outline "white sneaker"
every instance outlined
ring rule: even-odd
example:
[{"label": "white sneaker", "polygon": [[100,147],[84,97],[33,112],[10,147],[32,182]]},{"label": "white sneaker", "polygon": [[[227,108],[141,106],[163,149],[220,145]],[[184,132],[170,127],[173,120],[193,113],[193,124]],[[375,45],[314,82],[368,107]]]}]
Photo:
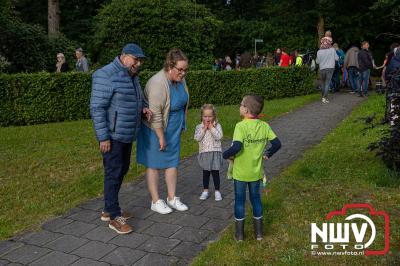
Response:
[{"label": "white sneaker", "polygon": [[203,191],[199,199],[201,200],[205,200],[209,197],[209,193],[207,191]]},{"label": "white sneaker", "polygon": [[327,103],[325,98],[322,98],[322,103]]},{"label": "white sneaker", "polygon": [[167,203],[169,206],[170,207],[175,209],[179,211],[184,211],[188,210],[188,207],[184,204],[181,202],[179,197],[174,197],[174,199],[170,201],[167,198]]},{"label": "white sneaker", "polygon": [[329,103],[329,101],[326,97],[325,99],[326,103]]},{"label": "white sneaker", "polygon": [[219,191],[215,191],[215,201],[221,201],[222,200],[222,196],[220,192]]},{"label": "white sneaker", "polygon": [[160,199],[155,203],[152,202],[151,206],[151,210],[152,210],[161,214],[167,214],[172,212],[172,209],[169,207],[167,205],[164,200]]}]

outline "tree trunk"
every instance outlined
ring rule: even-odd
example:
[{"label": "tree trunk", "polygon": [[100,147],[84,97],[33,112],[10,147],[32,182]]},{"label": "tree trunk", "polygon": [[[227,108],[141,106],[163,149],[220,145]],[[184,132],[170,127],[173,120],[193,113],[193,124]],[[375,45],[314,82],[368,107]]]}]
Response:
[{"label": "tree trunk", "polygon": [[324,25],[324,19],[322,15],[320,15],[318,20],[317,27],[317,32],[318,36],[317,43],[317,47],[321,46],[320,45],[320,40],[323,36],[324,37],[325,32]]},{"label": "tree trunk", "polygon": [[59,0],[48,0],[48,35],[51,36],[55,36],[59,34],[59,24],[60,20],[59,13],[60,13],[59,8]]}]

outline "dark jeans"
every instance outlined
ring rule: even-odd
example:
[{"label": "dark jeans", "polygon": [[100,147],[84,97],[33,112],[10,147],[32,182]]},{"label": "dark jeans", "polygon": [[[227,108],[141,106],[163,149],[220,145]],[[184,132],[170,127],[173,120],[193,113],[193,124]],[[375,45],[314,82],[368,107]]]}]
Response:
[{"label": "dark jeans", "polygon": [[360,80],[361,80],[360,84],[361,84],[359,92],[360,95],[367,95],[368,93],[369,79],[370,75],[370,71],[369,69],[361,72],[360,73]]},{"label": "dark jeans", "polygon": [[339,74],[341,70],[339,67],[335,67],[330,84],[330,90],[331,92],[335,92],[338,91],[340,84]]},{"label": "dark jeans", "polygon": [[214,186],[215,190],[219,190],[220,188],[220,181],[219,170],[213,170],[211,171],[203,170],[203,187],[204,189],[208,189],[209,187],[210,174],[212,174],[213,178]]},{"label": "dark jeans", "polygon": [[322,97],[325,98],[329,95],[328,94],[330,82],[331,81],[334,70],[333,68],[331,69],[324,69],[320,70],[320,75],[322,90]]},{"label": "dark jeans", "polygon": [[253,211],[253,217],[262,217],[262,213],[263,213],[261,200],[260,189],[260,181],[246,182],[235,180],[234,181],[235,202],[234,213],[235,219],[240,220],[245,218],[245,211],[246,191],[246,187],[248,187],[250,196],[250,200],[252,205]]},{"label": "dark jeans", "polygon": [[358,69],[355,67],[349,67],[348,71],[349,75],[350,84],[353,91],[354,92],[358,92],[359,90],[359,74],[360,76]]},{"label": "dark jeans", "polygon": [[132,143],[123,143],[115,140],[111,140],[111,150],[103,155],[104,176],[104,198],[105,204],[104,211],[110,213],[110,218],[113,219],[116,217],[121,215],[121,210],[119,205],[118,196],[119,191],[124,177],[129,169],[132,146]]}]

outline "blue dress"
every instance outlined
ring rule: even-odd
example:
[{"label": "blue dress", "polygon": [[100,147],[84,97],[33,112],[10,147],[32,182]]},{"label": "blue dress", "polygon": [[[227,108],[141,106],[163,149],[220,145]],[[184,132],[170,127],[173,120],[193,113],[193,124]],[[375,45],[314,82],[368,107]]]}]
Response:
[{"label": "blue dress", "polygon": [[147,167],[147,168],[160,169],[173,168],[178,167],[180,159],[180,152],[181,132],[185,126],[185,110],[188,100],[188,96],[182,82],[179,82],[175,85],[169,82],[170,100],[170,109],[167,128],[164,131],[164,135],[167,145],[165,151],[159,151],[159,141],[155,131],[148,127],[143,122],[137,140],[137,162]]}]

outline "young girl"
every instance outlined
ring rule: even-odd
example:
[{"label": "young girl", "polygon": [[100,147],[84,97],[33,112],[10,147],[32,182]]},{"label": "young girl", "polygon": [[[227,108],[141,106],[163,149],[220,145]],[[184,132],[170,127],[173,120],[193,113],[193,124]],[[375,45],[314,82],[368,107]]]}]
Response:
[{"label": "young girl", "polygon": [[215,200],[219,201],[223,199],[219,190],[220,182],[219,171],[222,165],[222,152],[221,141],[223,134],[221,126],[217,120],[215,107],[211,104],[204,104],[201,109],[201,119],[202,123],[196,126],[194,139],[199,142],[199,151],[198,160],[199,164],[203,170],[203,187],[204,189],[200,197],[200,200],[206,200],[209,196],[209,184],[210,174],[212,174],[214,183],[215,193]]}]

